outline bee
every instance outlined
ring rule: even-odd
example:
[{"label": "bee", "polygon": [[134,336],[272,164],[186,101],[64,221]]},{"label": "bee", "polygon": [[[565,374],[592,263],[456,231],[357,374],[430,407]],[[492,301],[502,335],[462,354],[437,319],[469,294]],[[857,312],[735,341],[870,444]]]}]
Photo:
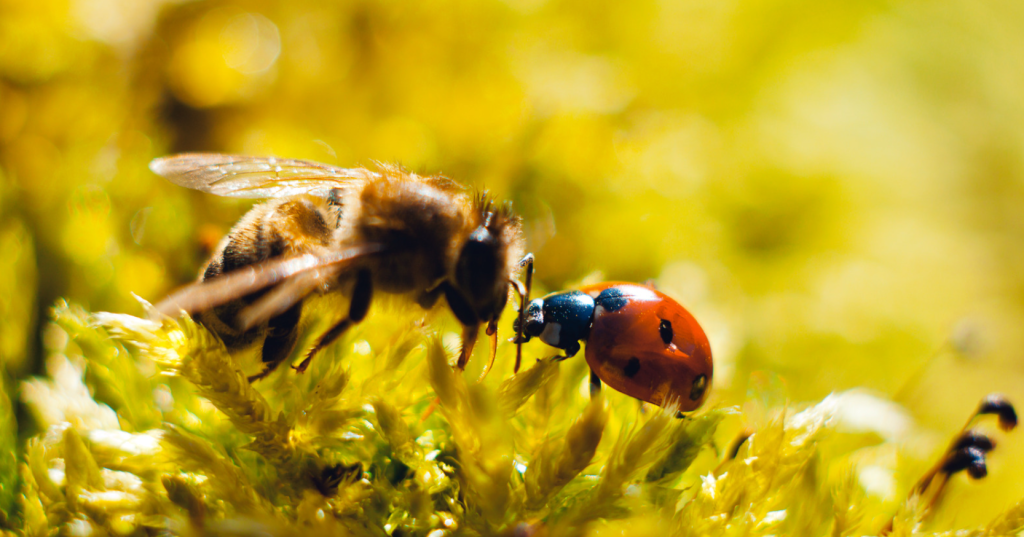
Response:
[{"label": "bee", "polygon": [[157,314],[172,315],[187,312],[220,337],[231,351],[253,345],[262,337],[263,371],[249,377],[251,382],[266,376],[291,355],[297,343],[303,300],[312,295],[338,291],[350,297],[347,315],[318,337],[295,370],[303,372],[316,354],[365,317],[376,292],[402,296],[426,309],[433,308],[442,296],[462,327],[462,346],[456,366],[464,370],[483,323],[490,338],[492,364],[497,342],[497,322],[509,298],[510,290],[523,288],[513,277],[531,255],[523,257],[524,243],[521,221],[508,203],[498,204],[484,192],[477,192],[441,175],[422,176],[385,164],[377,171],[361,168],[346,169],[304,160],[196,153],[154,159],[149,168],[177,185],[217,195],[242,198],[270,198],[245,214],[220,243],[196,282],[176,291],[154,307]]}]

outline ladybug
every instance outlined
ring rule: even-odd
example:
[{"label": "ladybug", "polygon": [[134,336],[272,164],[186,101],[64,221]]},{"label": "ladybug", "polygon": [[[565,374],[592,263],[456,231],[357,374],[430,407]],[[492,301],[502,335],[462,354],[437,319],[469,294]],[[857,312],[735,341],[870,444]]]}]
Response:
[{"label": "ladybug", "polygon": [[632,397],[661,406],[675,401],[684,412],[698,409],[707,397],[713,374],[713,362],[708,339],[695,318],[675,300],[649,286],[620,282],[604,282],[574,290],[554,293],[529,302],[520,318],[515,321],[518,344],[537,337],[547,344],[565,351],[564,360],[579,353],[581,340],[586,343],[585,357],[590,368],[592,392],[599,389],[602,381],[617,390]]}]

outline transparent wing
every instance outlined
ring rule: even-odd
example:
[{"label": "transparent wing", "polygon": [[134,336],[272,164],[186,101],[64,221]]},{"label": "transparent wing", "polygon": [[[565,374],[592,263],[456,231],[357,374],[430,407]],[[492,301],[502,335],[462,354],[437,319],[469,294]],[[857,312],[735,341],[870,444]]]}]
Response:
[{"label": "transparent wing", "polygon": [[[177,316],[182,310],[190,314],[211,309],[296,276],[312,271],[325,270],[333,276],[346,264],[361,256],[380,251],[382,246],[375,244],[364,244],[338,250],[326,255],[306,254],[288,258],[271,260],[263,263],[247,266],[207,281],[195,283],[178,290],[153,307],[151,318],[162,315]],[[304,290],[300,296],[293,296],[292,305],[313,290],[305,285],[311,280],[321,280],[316,276],[309,278],[300,278],[303,284],[288,287],[297,291]],[[264,312],[280,308],[283,301],[279,294],[273,293],[276,305],[263,304]],[[255,312],[259,316],[266,314],[262,312]]]},{"label": "transparent wing", "polygon": [[322,285],[334,279],[344,268],[340,265],[331,265],[313,270],[308,270],[290,277],[274,287],[251,305],[239,312],[236,321],[239,330],[246,331],[284,312]]},{"label": "transparent wing", "polygon": [[265,198],[304,194],[310,194],[327,198],[332,189],[346,186],[353,181],[378,177],[377,173],[361,168],[346,169],[310,161],[269,157],[256,157],[210,153],[186,153],[155,159],[150,163],[150,170],[178,185],[222,196],[245,198]]}]

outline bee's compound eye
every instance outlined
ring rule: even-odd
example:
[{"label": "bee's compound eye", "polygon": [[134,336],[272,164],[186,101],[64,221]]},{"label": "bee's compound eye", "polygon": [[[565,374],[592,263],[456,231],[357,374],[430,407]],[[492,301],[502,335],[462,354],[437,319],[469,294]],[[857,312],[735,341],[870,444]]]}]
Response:
[{"label": "bee's compound eye", "polygon": [[507,300],[507,283],[502,276],[501,253],[501,246],[489,231],[481,226],[471,233],[462,248],[455,267],[454,284],[470,303],[475,313],[482,319],[489,319],[495,312],[499,312],[504,306],[503,300]]},{"label": "bee's compound eye", "polygon": [[707,386],[707,376],[702,374],[697,377],[693,382],[691,386],[691,390],[689,396],[691,400],[696,401],[700,399],[705,393]]}]

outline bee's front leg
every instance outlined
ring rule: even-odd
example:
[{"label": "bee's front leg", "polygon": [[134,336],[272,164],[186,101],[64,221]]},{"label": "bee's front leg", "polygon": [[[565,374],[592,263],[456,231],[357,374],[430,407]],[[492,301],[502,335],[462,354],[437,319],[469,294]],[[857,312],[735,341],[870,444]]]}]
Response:
[{"label": "bee's front leg", "polygon": [[461,371],[465,369],[478,337],[479,329],[479,324],[464,325],[462,335],[462,347],[457,364],[457,368]]},{"label": "bee's front leg", "polygon": [[456,318],[463,325],[462,344],[462,349],[456,365],[461,372],[467,364],[478,336],[481,320],[471,305],[456,288],[446,281],[442,283],[439,287],[443,292],[449,307]]},{"label": "bee's front leg", "polygon": [[525,314],[529,301],[530,294],[532,286],[532,279],[534,268],[534,257],[532,253],[527,253],[519,262],[520,267],[525,267],[525,284],[514,279],[510,280],[510,286],[516,291],[519,296],[520,300],[518,315],[514,322],[515,337],[513,341],[516,345],[516,356],[513,373],[518,373],[521,365],[522,357],[522,343],[529,341],[529,337],[523,333],[525,318]]}]

